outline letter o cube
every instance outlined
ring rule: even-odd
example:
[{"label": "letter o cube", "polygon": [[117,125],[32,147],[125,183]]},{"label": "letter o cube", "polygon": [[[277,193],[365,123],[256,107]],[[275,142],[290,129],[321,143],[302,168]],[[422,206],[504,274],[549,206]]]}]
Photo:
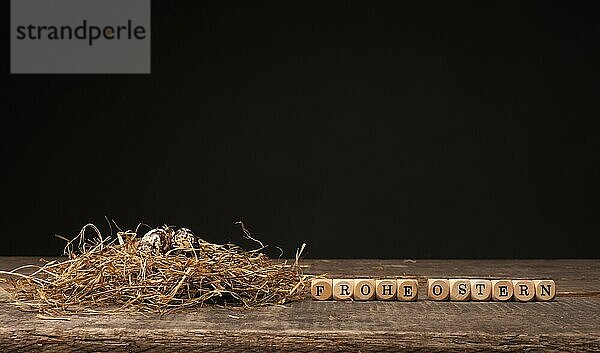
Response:
[{"label": "letter o cube", "polygon": [[428,279],[427,283],[428,293],[428,298],[431,300],[441,301],[449,299],[450,292],[449,281],[448,279]]},{"label": "letter o cube", "polygon": [[376,284],[374,279],[354,279],[354,299],[362,301],[371,300],[375,299],[376,288]]}]

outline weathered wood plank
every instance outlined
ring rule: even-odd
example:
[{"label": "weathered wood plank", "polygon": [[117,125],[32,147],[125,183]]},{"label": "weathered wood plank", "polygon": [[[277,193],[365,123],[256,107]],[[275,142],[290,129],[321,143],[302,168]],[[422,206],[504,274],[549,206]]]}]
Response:
[{"label": "weathered wood plank", "polygon": [[[405,262],[401,260],[308,260],[303,262],[307,273],[327,273],[340,276],[359,276],[408,275],[418,277],[421,284],[426,277],[483,277],[488,276],[511,277],[550,277],[556,279],[558,290],[579,293],[580,297],[559,295],[555,302],[504,303],[436,302],[423,300],[416,302],[321,302],[308,300],[289,304],[285,307],[271,307],[241,312],[209,307],[159,318],[147,318],[125,314],[110,316],[77,316],[68,321],[51,321],[37,319],[34,314],[21,312],[6,303],[0,303],[0,351],[90,352],[95,351],[140,352],[179,352],[189,350],[225,352],[262,352],[266,350],[293,351],[367,351],[390,352],[402,349],[410,351],[499,351],[522,350],[559,351],[600,351],[600,298],[592,293],[599,290],[600,260],[476,261],[448,260]],[[32,258],[18,259],[0,258],[0,268],[9,269],[24,263],[31,263]]]}]

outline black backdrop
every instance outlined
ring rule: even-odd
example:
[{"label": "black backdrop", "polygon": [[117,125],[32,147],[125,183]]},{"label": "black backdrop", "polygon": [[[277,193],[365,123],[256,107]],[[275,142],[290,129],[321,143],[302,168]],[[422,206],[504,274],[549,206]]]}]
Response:
[{"label": "black backdrop", "polygon": [[[49,255],[61,253],[63,242],[52,235],[74,236],[85,223],[92,222],[109,231],[103,216],[113,218],[124,228],[133,228],[138,223],[185,225],[212,242],[232,241],[250,246],[233,222],[242,219],[263,242],[282,247],[289,257],[302,242],[308,242],[307,257],[426,258],[517,258],[598,257],[595,241],[599,229],[599,146],[595,124],[599,110],[599,9],[574,2],[396,2],[394,6],[371,2],[301,2],[152,1],[152,75],[9,75],[9,51],[4,51],[4,86],[8,91],[2,98],[0,255]],[[4,47],[8,48],[8,26],[4,26]],[[4,17],[8,21],[8,2],[4,2]]]}]

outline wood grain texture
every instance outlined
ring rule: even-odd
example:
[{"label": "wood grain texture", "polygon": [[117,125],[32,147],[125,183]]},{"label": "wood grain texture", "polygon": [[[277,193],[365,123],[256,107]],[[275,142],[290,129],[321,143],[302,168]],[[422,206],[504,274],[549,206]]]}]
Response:
[{"label": "wood grain texture", "polygon": [[[239,312],[216,308],[205,308],[160,318],[147,318],[125,314],[110,316],[76,316],[67,321],[41,320],[31,313],[20,312],[6,302],[0,302],[0,352],[42,351],[47,352],[176,352],[191,351],[232,352],[297,351],[301,352],[332,351],[392,352],[400,350],[415,351],[507,351],[516,350],[553,351],[600,351],[600,260],[516,261],[419,260],[415,262],[398,260],[304,260],[305,273],[317,274],[328,273],[331,277],[374,276],[416,276],[423,290],[426,277],[529,278],[555,278],[558,292],[554,302],[436,302],[424,300],[413,302],[345,302],[304,300],[281,307],[271,307]],[[0,268],[6,270],[25,263],[33,263],[34,258],[0,258]]]}]

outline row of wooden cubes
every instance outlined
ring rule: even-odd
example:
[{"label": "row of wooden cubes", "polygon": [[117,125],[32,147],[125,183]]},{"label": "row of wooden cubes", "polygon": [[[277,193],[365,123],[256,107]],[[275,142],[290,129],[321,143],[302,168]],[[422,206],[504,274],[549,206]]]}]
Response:
[{"label": "row of wooden cubes", "polygon": [[[531,301],[549,301],[554,299],[556,294],[555,282],[551,280],[536,280],[520,279],[516,280],[502,279],[497,280],[477,279],[427,279],[427,299],[441,301],[447,300],[458,301],[507,301],[512,300],[524,302]],[[311,294],[314,300],[388,300],[415,301],[418,297],[418,283],[416,279],[358,279],[339,279],[317,278],[311,281]]]}]

